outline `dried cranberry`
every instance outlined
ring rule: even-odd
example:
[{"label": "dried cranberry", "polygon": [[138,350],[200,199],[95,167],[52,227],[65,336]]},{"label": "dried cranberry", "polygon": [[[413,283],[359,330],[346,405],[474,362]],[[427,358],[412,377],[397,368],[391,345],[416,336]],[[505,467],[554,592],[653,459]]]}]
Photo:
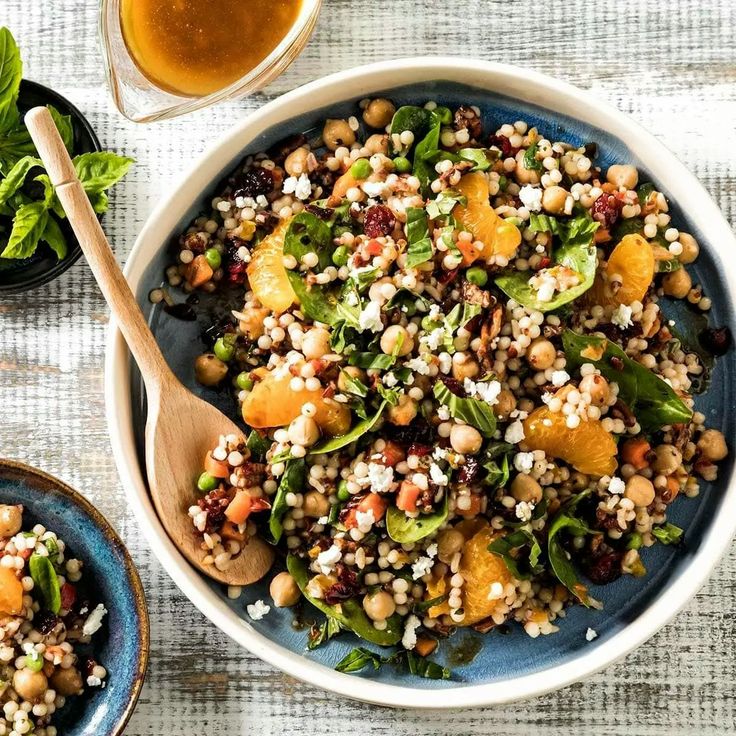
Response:
[{"label": "dried cranberry", "polygon": [[616,195],[603,193],[595,201],[591,209],[591,214],[593,219],[601,223],[605,228],[610,229],[618,220],[624,203],[615,196]]},{"label": "dried cranberry", "polygon": [[226,245],[225,262],[224,268],[226,275],[226,280],[228,284],[235,285],[241,284],[245,281],[247,264],[238,253],[239,249],[246,244],[244,240],[235,237],[227,239]]},{"label": "dried cranberry", "polygon": [[457,396],[464,397],[467,395],[460,381],[454,378],[447,376],[441,376],[441,380],[450,391]]},{"label": "dried cranberry", "polygon": [[721,328],[707,328],[700,334],[700,340],[703,346],[711,353],[716,356],[721,356],[725,354],[731,346],[732,342],[732,334],[729,327],[725,326]]},{"label": "dried cranberry", "polygon": [[262,167],[255,167],[246,171],[238,178],[234,195],[245,197],[255,198],[261,195],[267,195],[272,191],[274,183],[274,177],[271,171]]},{"label": "dried cranberry", "polygon": [[435,439],[435,432],[434,428],[425,422],[416,421],[410,425],[402,426],[387,424],[382,430],[386,436],[404,445],[411,445],[415,443],[426,445],[431,445]]},{"label": "dried cranberry", "polygon": [[508,137],[501,135],[492,135],[489,140],[489,144],[500,149],[504,158],[514,157],[519,149],[511,145],[510,139]]},{"label": "dried cranberry", "polygon": [[396,221],[394,214],[386,205],[374,205],[367,209],[364,216],[364,233],[370,238],[375,238],[388,235],[393,231]]},{"label": "dried cranberry", "polygon": [[96,660],[89,656],[84,656],[80,658],[79,666],[82,673],[85,681],[89,678],[93,676],[93,671],[97,664]]},{"label": "dried cranberry", "polygon": [[621,566],[622,552],[611,552],[602,555],[591,563],[587,571],[587,575],[593,583],[600,585],[604,585],[612,582],[620,577],[622,573]]},{"label": "dried cranberry", "polygon": [[476,458],[468,457],[464,465],[461,466],[458,475],[458,483],[469,484],[477,480],[481,470],[481,464]]},{"label": "dried cranberry", "polygon": [[328,221],[332,218],[334,214],[334,210],[327,208],[321,207],[315,204],[311,203],[305,206],[305,210],[310,213],[323,220]]},{"label": "dried cranberry", "polygon": [[199,508],[207,512],[206,531],[210,532],[215,531],[220,528],[225,519],[225,512],[234,494],[222,487],[210,492],[203,498],[198,501]]},{"label": "dried cranberry", "polygon": [[[33,623],[35,628],[43,635],[47,635],[51,633],[58,624],[60,620],[55,614],[47,610],[41,610],[35,615]],[[68,608],[66,605],[64,608]]]},{"label": "dried cranberry", "polygon": [[324,600],[329,605],[334,605],[340,601],[349,599],[358,595],[360,588],[355,572],[342,563],[338,563],[336,567],[336,574],[339,581],[327,589],[324,594]]},{"label": "dried cranberry", "polygon": [[432,452],[432,447],[429,445],[417,443],[413,443],[408,447],[407,455],[414,455],[420,457],[428,455]]},{"label": "dried cranberry", "polygon": [[61,607],[66,610],[71,610],[76,600],[77,594],[75,586],[67,582],[61,587],[60,593],[61,597]]},{"label": "dried cranberry", "polygon": [[461,269],[457,268],[450,271],[446,271],[437,278],[437,281],[441,284],[446,285],[454,281],[457,277]]}]

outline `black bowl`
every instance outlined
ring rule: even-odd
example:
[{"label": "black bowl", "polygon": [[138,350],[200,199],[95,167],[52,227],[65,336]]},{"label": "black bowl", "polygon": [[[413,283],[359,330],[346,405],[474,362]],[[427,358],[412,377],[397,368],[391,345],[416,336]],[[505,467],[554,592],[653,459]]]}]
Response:
[{"label": "black bowl", "polygon": [[[68,269],[81,256],[81,250],[68,222],[64,220],[59,223],[68,243],[68,253],[64,259],[59,260],[55,253],[44,243],[40,243],[35,253],[27,259],[0,259],[0,294],[21,292],[46,284]],[[71,116],[74,134],[74,153],[79,154],[101,150],[101,145],[92,127],[80,111],[67,100],[56,92],[36,82],[24,80],[21,83],[18,105],[22,115],[35,106],[53,105],[61,114]]]}]

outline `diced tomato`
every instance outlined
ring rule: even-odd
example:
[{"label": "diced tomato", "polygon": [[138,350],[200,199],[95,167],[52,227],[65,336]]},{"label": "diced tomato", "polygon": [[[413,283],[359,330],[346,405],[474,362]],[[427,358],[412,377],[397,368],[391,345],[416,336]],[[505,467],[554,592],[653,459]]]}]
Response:
[{"label": "diced tomato", "polygon": [[373,516],[375,521],[382,519],[388,506],[388,500],[376,493],[369,493],[362,499],[356,507],[350,510],[344,522],[347,529],[355,528],[358,526],[357,519],[357,512],[367,513],[369,509],[373,511]]},{"label": "diced tomato", "polygon": [[394,467],[405,459],[405,454],[401,446],[396,443],[388,440],[382,452],[382,459],[385,465],[390,467]]},{"label": "diced tomato", "polygon": [[60,592],[62,609],[71,610],[76,601],[77,595],[76,587],[72,584],[66,581],[61,587]]},{"label": "diced tomato", "polygon": [[227,478],[230,474],[228,467],[226,462],[214,459],[211,452],[208,452],[205,458],[204,465],[205,471],[215,478]]},{"label": "diced tomato", "polygon": [[397,509],[407,512],[413,512],[417,510],[417,501],[422,491],[417,485],[405,479],[401,484],[396,500]]},{"label": "diced tomato", "polygon": [[239,490],[233,499],[227,507],[225,511],[225,517],[235,525],[244,524],[251,512],[253,499],[247,490]]}]

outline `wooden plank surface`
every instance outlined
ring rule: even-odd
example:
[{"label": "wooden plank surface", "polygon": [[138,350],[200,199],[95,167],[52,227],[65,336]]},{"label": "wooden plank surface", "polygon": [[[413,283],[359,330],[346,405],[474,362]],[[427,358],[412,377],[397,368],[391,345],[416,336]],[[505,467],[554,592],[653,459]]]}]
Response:
[{"label": "wooden plank surface", "polygon": [[[524,704],[428,715],[382,709],[336,699],[318,689],[302,685],[259,661],[217,632],[179,592],[151,554],[125,501],[112,459],[104,418],[102,367],[107,314],[105,306],[83,261],[46,288],[0,301],[0,454],[30,462],[72,483],[92,499],[122,533],[138,565],[148,594],[152,625],[152,657],[148,681],[127,733],[131,736],[210,736],[217,734],[391,734],[403,736],[438,734],[671,734],[723,734],[736,732],[736,623],[736,548],[722,561],[703,590],[675,622],[624,661],[581,684]],[[585,87],[633,116],[678,155],[704,183],[733,225],[736,220],[736,2],[729,0],[466,0],[462,3],[428,3],[417,0],[326,0],[315,35],[302,57],[264,94],[165,123],[141,127],[127,122],[115,111],[107,93],[97,35],[96,0],[0,0],[0,24],[10,26],[23,50],[27,77],[54,86],[87,113],[105,146],[136,157],[138,163],[116,191],[105,226],[122,262],[159,195],[169,190],[180,170],[230,125],[275,95],[333,71],[375,60],[421,53],[459,54],[523,65]]]}]

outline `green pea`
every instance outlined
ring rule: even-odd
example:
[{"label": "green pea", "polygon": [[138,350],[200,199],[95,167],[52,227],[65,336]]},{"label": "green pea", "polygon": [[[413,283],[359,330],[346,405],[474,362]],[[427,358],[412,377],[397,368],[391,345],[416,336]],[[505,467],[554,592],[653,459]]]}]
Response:
[{"label": "green pea", "polygon": [[44,662],[42,657],[38,653],[37,651],[32,654],[26,654],[25,659],[25,664],[26,668],[34,672],[39,672],[43,668]]},{"label": "green pea", "polygon": [[215,248],[210,248],[204,251],[204,255],[208,263],[213,270],[218,269],[221,265],[221,255],[219,251]]},{"label": "green pea", "polygon": [[233,358],[235,351],[234,341],[233,338],[221,337],[214,343],[214,352],[217,358],[224,362],[228,362]]},{"label": "green pea", "polygon": [[506,191],[509,182],[508,178],[504,175],[500,175],[499,180],[499,187],[500,191]]},{"label": "green pea", "polygon": [[337,496],[340,501],[347,501],[351,495],[348,489],[347,482],[344,478],[338,484],[337,492]]},{"label": "green pea", "polygon": [[332,255],[332,260],[335,266],[339,267],[344,266],[348,263],[350,253],[346,246],[338,246],[334,251]]},{"label": "green pea", "polygon": [[359,180],[366,179],[372,172],[372,168],[368,160],[363,158],[364,159],[359,159],[350,167],[350,172],[355,179]]},{"label": "green pea", "polygon": [[412,167],[411,161],[407,158],[403,156],[397,156],[393,161],[395,169],[398,173],[407,173],[411,171]]},{"label": "green pea", "polygon": [[197,482],[197,486],[200,491],[204,492],[208,492],[214,490],[217,486],[218,482],[216,478],[205,471],[199,477]]},{"label": "green pea", "polygon": [[430,332],[435,329],[442,325],[437,321],[432,319],[428,316],[422,317],[421,325],[422,329],[426,332]]},{"label": "green pea", "polygon": [[254,385],[254,381],[250,377],[250,372],[244,371],[237,375],[236,380],[236,384],[239,389],[244,390],[251,390]]},{"label": "green pea", "polygon": [[632,532],[628,538],[627,545],[627,549],[631,549],[636,550],[640,549],[643,543],[642,535],[638,532]]},{"label": "green pea", "polygon": [[488,281],[488,274],[482,267],[472,267],[467,270],[466,277],[469,282],[478,286],[483,287]]}]

